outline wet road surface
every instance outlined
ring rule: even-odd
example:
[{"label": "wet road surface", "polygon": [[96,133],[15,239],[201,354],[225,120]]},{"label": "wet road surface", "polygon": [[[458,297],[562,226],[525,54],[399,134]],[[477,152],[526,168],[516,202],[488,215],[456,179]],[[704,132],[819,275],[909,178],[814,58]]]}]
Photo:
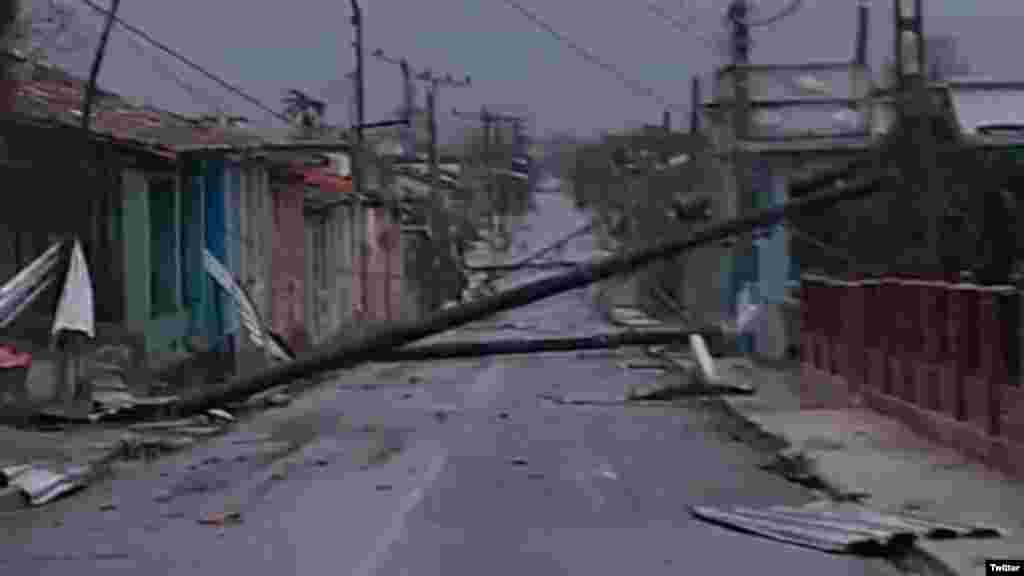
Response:
[{"label": "wet road surface", "polygon": [[[748,573],[871,575],[891,572],[881,561],[829,555],[726,531],[690,518],[688,504],[801,504],[810,498],[804,490],[756,468],[762,456],[716,432],[715,413],[692,405],[580,407],[553,404],[539,396],[552,393],[611,397],[656,376],[620,368],[621,357],[590,353],[502,357],[430,363],[370,366],[347,372],[283,408],[261,414],[191,452],[120,470],[114,480],[39,511],[1,519],[0,570],[12,574],[343,574],[357,576],[519,574],[739,574]],[[485,323],[434,339],[529,337],[589,333],[607,329],[583,289],[511,312]],[[565,197],[538,196],[538,209],[518,231],[511,262],[571,232],[586,221]],[[585,258],[594,248],[592,237],[581,237],[568,245],[565,258]],[[206,526],[197,521],[224,512],[239,512],[239,521],[222,526]],[[516,274],[509,282],[520,282],[546,272]]]}]

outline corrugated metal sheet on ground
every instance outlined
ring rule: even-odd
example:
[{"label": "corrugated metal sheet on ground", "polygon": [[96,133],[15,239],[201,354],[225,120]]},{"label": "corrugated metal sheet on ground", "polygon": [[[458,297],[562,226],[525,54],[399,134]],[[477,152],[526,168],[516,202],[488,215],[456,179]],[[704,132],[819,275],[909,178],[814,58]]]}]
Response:
[{"label": "corrugated metal sheet on ground", "polygon": [[946,522],[909,514],[886,514],[863,508],[853,509],[817,509],[776,506],[761,508],[735,507],[698,507],[691,508],[692,513],[700,519],[776,540],[830,552],[858,554],[883,554],[907,548],[919,538],[938,539],[961,538],[988,538],[1005,536],[1006,532],[996,527],[955,522]]}]

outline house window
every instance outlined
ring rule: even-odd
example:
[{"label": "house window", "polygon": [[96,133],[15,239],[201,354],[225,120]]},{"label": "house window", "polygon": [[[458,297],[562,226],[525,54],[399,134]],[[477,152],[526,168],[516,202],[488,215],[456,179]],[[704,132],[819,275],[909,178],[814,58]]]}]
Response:
[{"label": "house window", "polygon": [[149,214],[151,235],[150,240],[151,307],[153,317],[174,313],[178,309],[177,286],[178,255],[175,224],[176,200],[175,181],[170,178],[155,179],[150,183]]}]

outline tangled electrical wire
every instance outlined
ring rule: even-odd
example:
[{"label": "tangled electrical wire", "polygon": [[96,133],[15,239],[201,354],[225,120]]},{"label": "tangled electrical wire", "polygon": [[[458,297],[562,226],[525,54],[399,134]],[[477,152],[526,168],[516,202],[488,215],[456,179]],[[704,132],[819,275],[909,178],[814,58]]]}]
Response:
[{"label": "tangled electrical wire", "polygon": [[737,18],[733,15],[731,11],[727,13],[727,18],[738,24],[745,24],[750,27],[765,27],[776,23],[794,14],[803,8],[804,0],[791,0],[790,4],[776,14],[769,17],[758,20],[748,19],[744,22],[739,22]]}]

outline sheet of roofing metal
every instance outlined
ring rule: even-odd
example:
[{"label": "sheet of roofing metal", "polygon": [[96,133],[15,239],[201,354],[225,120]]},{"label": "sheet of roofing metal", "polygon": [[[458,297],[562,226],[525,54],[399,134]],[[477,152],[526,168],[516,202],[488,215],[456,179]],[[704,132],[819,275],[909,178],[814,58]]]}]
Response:
[{"label": "sheet of roofing metal", "polygon": [[912,514],[887,514],[860,507],[826,509],[773,506],[764,508],[736,507],[694,507],[690,510],[698,518],[762,536],[832,552],[860,553],[866,551],[887,551],[904,550],[920,538],[938,539],[961,538],[993,538],[1007,535],[1004,529],[987,525],[941,521]]},{"label": "sheet of roofing metal", "polygon": [[1024,125],[1024,89],[1018,88],[967,88],[951,87],[949,93],[954,112],[963,132],[970,134],[975,134],[986,125],[1011,124]]}]

